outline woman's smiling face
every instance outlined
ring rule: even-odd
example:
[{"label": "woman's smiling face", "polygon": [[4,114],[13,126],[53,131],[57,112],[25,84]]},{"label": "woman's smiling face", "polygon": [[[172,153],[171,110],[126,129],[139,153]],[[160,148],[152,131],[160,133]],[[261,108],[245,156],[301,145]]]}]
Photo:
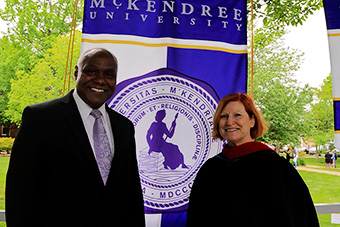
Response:
[{"label": "woman's smiling face", "polygon": [[219,122],[219,132],[222,137],[227,141],[230,147],[234,147],[254,140],[251,137],[250,132],[251,128],[255,126],[255,120],[254,116],[249,116],[245,109],[244,105],[239,101],[232,101],[227,104],[222,110]]}]

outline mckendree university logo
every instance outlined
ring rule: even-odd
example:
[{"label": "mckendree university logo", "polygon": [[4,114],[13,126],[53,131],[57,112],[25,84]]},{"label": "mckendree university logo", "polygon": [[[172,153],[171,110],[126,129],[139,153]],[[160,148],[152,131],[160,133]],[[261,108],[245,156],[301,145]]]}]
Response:
[{"label": "mckendree university logo", "polygon": [[217,96],[208,84],[183,75],[168,69],[160,69],[146,75],[129,79],[118,84],[115,95],[109,102],[109,106],[132,121],[136,132],[136,148],[145,206],[149,210],[158,212],[177,211],[185,209],[188,203],[191,188],[195,177],[199,169],[208,158],[218,153],[221,149],[221,143],[211,137],[213,117],[217,104]]},{"label": "mckendree university logo", "polygon": [[204,4],[183,2],[170,0],[154,1],[149,0],[145,1],[135,0],[89,0],[87,5],[85,7],[85,16],[92,20],[98,20],[112,21],[119,20],[120,22],[137,21],[144,23],[145,22],[149,22],[153,24],[161,24],[165,23],[169,24],[178,25],[187,24],[194,27],[196,25],[210,27],[215,25],[220,28],[227,29],[230,27],[238,31],[245,29],[244,22],[246,18],[246,11],[232,5],[228,5],[228,1],[219,1],[220,5],[213,2],[205,0]]}]

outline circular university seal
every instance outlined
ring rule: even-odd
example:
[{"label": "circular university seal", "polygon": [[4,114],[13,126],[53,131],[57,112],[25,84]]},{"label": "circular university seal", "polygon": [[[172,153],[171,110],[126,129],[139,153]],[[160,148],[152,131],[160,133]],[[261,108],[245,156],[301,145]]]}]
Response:
[{"label": "circular university seal", "polygon": [[211,137],[213,122],[213,117],[218,101],[217,95],[209,85],[201,81],[188,77],[167,68],[157,70],[146,75],[126,80],[117,85],[115,96],[109,100],[109,106],[132,121],[135,127],[137,156],[146,211],[150,213],[181,211],[187,208],[191,188],[197,172],[206,160],[220,151],[222,146],[221,142]]}]

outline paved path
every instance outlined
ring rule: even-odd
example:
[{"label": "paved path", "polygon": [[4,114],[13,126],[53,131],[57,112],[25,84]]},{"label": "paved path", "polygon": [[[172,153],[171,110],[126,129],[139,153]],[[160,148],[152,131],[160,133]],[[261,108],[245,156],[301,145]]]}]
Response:
[{"label": "paved path", "polygon": [[302,170],[314,172],[323,173],[327,174],[340,176],[340,172],[338,172],[332,171],[317,169],[321,167],[318,166],[307,165],[305,166],[298,166],[297,170]]}]

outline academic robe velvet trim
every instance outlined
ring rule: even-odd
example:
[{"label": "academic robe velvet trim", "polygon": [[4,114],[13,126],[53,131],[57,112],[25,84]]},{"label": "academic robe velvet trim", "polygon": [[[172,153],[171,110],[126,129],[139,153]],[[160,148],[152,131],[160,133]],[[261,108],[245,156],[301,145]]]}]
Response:
[{"label": "academic robe velvet trim", "polygon": [[233,159],[249,154],[259,151],[264,150],[272,150],[271,148],[264,144],[260,142],[256,142],[252,141],[253,142],[249,142],[233,147],[229,147],[227,143],[222,150],[222,154],[229,159]]}]

